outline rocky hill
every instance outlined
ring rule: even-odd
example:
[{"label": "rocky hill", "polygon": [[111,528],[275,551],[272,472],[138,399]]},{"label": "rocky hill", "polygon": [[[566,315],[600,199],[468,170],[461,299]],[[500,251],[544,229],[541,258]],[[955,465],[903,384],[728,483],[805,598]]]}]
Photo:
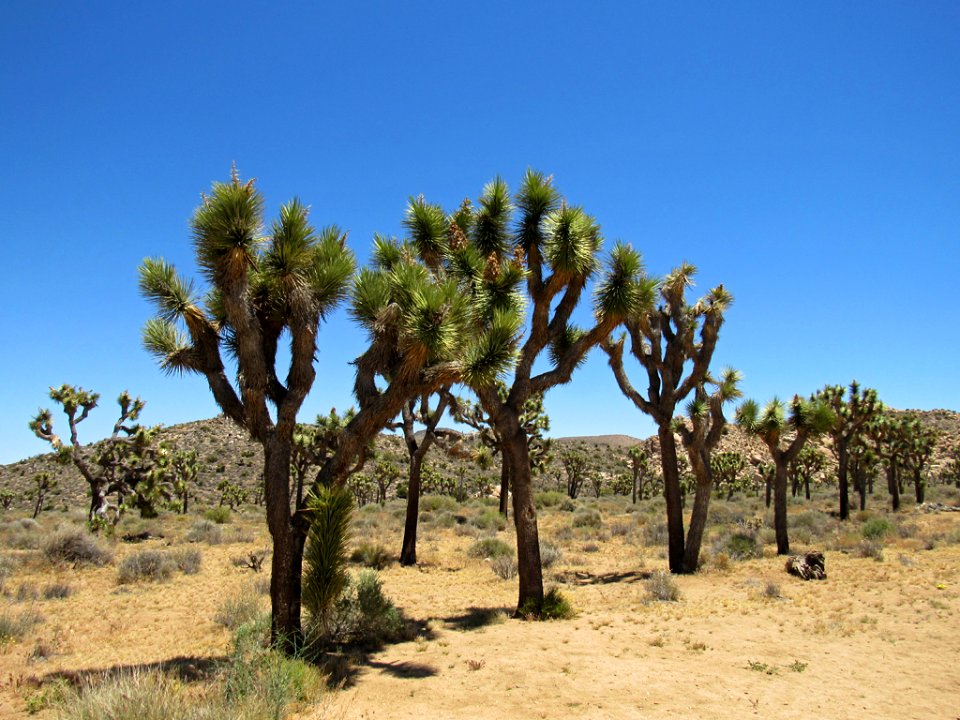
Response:
[{"label": "rocky hill", "polygon": [[[258,486],[262,464],[262,449],[247,434],[223,416],[172,426],[162,430],[160,436],[179,448],[196,450],[202,465],[196,497],[200,504],[213,504],[219,499],[217,484],[226,477],[252,491]],[[554,440],[553,457],[539,483],[545,487],[559,485],[562,472],[561,455],[566,449],[578,448],[588,456],[591,469],[613,476],[627,471],[627,449],[643,442],[652,454],[655,468],[659,463],[659,445],[656,436],[641,440],[624,434],[558,438]],[[59,465],[52,453],[33,457],[0,467],[0,490],[13,491],[16,506],[26,508],[29,504],[26,494],[33,484],[33,477],[40,472],[47,472],[60,480],[60,493],[54,500],[54,507],[86,507],[86,485],[72,465]],[[428,456],[427,464],[440,474],[448,477],[485,475],[492,486],[498,484],[499,466],[482,471],[468,459],[469,451],[479,444],[475,436],[465,435],[454,453],[444,453],[439,447]],[[947,448],[960,444],[960,413],[939,409],[928,411],[894,411],[915,414],[924,423],[937,429],[941,438],[930,472],[935,478],[945,465]],[[767,451],[761,441],[746,435],[734,426],[728,426],[719,447],[721,451],[736,450],[749,459],[766,459]],[[400,436],[383,434],[375,444],[379,457],[394,462],[402,468],[406,465],[406,453]],[[829,445],[822,440],[825,451]]]}]

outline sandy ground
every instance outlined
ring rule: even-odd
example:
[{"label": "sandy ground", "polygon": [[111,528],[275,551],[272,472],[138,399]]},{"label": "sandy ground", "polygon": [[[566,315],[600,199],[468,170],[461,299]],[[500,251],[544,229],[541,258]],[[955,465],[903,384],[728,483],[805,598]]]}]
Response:
[{"label": "sandy ground", "polygon": [[[782,718],[960,718],[960,545],[941,545],[928,551],[912,538],[887,547],[883,563],[838,552],[827,552],[827,581],[805,583],[784,574],[782,560],[770,556],[676,580],[682,596],[678,602],[649,602],[643,578],[666,565],[657,549],[625,543],[619,536],[601,544],[597,553],[577,539],[565,543],[565,559],[546,573],[548,582],[559,586],[579,612],[573,620],[535,623],[506,618],[516,600],[516,582],[498,579],[485,561],[466,556],[472,540],[449,531],[429,531],[421,542],[423,565],[416,569],[388,568],[381,573],[386,592],[423,629],[417,640],[387,647],[356,667],[344,685],[302,718],[737,718],[755,716]],[[24,701],[34,681],[59,672],[79,673],[173,661],[198,667],[227,653],[230,634],[212,620],[223,600],[253,582],[253,573],[233,567],[230,558],[265,544],[260,530],[252,543],[200,547],[204,554],[202,572],[165,583],[117,586],[115,567],[77,570],[25,563],[6,584],[66,581],[77,591],[67,599],[34,603],[45,618],[29,639],[0,646],[0,718],[28,717]],[[926,529],[950,530],[960,525],[960,514],[916,516]],[[38,643],[56,650],[48,659],[31,659]],[[769,582],[779,585],[782,598],[770,598],[764,590]],[[30,605],[5,599],[3,610],[19,610]],[[545,535],[564,518],[544,518]],[[392,529],[381,534],[383,542],[400,544]]]}]

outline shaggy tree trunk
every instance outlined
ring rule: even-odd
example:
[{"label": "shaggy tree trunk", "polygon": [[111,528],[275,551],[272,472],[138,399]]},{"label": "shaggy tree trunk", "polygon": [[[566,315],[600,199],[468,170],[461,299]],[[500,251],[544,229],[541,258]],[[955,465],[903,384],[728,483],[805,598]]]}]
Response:
[{"label": "shaggy tree trunk", "polygon": [[888,490],[891,497],[892,509],[896,513],[900,508],[900,501],[899,484],[897,478],[897,466],[895,460],[891,460],[887,467],[887,480]]},{"label": "shaggy tree trunk", "polygon": [[290,513],[290,489],[289,484],[291,444],[289,439],[281,439],[274,433],[264,441],[264,480],[267,522],[273,541],[270,590],[271,604],[271,643],[288,654],[293,654],[302,645],[301,608],[301,581],[303,550],[306,536],[306,522],[295,522]]},{"label": "shaggy tree trunk", "polygon": [[698,482],[695,492],[694,501],[684,551],[684,567],[686,572],[694,572],[699,566],[700,549],[708,515],[709,503],[712,490],[712,484],[709,479],[705,482]]},{"label": "shaggy tree trunk", "polygon": [[509,464],[504,457],[501,467],[501,477],[499,503],[499,511],[506,519],[508,516],[510,481]]},{"label": "shaggy tree trunk", "polygon": [[538,614],[542,607],[544,595],[536,511],[534,504],[527,439],[519,423],[519,416],[506,405],[501,411],[499,433],[503,441],[504,461],[508,463],[512,492],[515,526],[517,538],[517,550],[519,590],[517,611],[532,610]]},{"label": "shaggy tree trunk", "polygon": [[671,573],[679,574],[687,572],[684,563],[684,549],[685,545],[683,515],[683,500],[681,492],[675,439],[669,427],[661,427],[658,431],[661,453],[661,461],[664,483],[664,495],[666,502],[668,537],[668,550],[669,566]]},{"label": "shaggy tree trunk", "polygon": [[777,541],[778,555],[789,555],[789,546],[787,522],[787,486],[788,480],[787,465],[780,458],[775,458],[776,473],[774,485],[774,523]]},{"label": "shaggy tree trunk", "polygon": [[770,508],[771,504],[773,485],[773,479],[768,476],[765,479],[765,507]]},{"label": "shaggy tree trunk", "polygon": [[804,478],[805,499],[809,501],[811,499],[810,488],[810,481],[809,477]]},{"label": "shaggy tree trunk", "polygon": [[94,480],[89,482],[91,501],[88,519],[91,523],[98,519],[106,519],[107,513],[109,506],[106,495],[106,483]]},{"label": "shaggy tree trunk", "polygon": [[846,446],[841,443],[838,453],[838,475],[839,497],[839,504],[840,520],[847,520],[849,516],[848,472],[848,459]]},{"label": "shaggy tree trunk", "polygon": [[404,566],[416,565],[417,560],[416,547],[417,541],[419,506],[421,487],[422,455],[415,453],[410,458],[409,480],[407,498],[407,502],[404,532],[400,557],[400,564]]},{"label": "shaggy tree trunk", "polygon": [[913,472],[914,477],[914,481],[916,502],[918,505],[923,504],[925,496],[925,484],[922,478],[922,470],[916,467]]}]

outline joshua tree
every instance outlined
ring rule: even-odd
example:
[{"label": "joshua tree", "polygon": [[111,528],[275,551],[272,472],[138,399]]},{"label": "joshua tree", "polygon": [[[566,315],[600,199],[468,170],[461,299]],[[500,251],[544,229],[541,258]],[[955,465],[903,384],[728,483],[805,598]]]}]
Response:
[{"label": "joshua tree", "polygon": [[373,471],[373,478],[377,488],[377,496],[375,501],[384,506],[389,490],[400,476],[400,469],[392,462],[388,460],[379,460],[376,464]]},{"label": "joshua tree", "polygon": [[848,474],[852,477],[854,490],[859,494],[859,509],[862,511],[866,509],[866,497],[868,493],[872,493],[873,479],[880,463],[880,458],[867,442],[867,437],[858,437],[855,442],[851,443],[848,449]]},{"label": "joshua tree", "polygon": [[[29,424],[30,429],[40,438],[50,443],[56,452],[61,463],[72,463],[88,484],[91,500],[88,520],[94,529],[118,521],[126,502],[134,502],[145,516],[155,514],[151,494],[146,492],[147,478],[156,461],[156,428],[144,428],[135,423],[145,404],[140,398],[133,399],[125,390],[118,398],[120,413],[110,436],[99,445],[85,446],[79,442],[78,427],[97,406],[99,394],[68,385],[64,385],[50,389],[50,398],[62,407],[67,419],[70,436],[69,446],[54,432],[53,414],[47,409],[41,409]],[[108,497],[115,493],[118,499],[117,504],[110,504]],[[138,495],[140,485],[143,493]]]},{"label": "joshua tree", "polygon": [[649,460],[649,453],[647,449],[644,445],[638,445],[631,447],[628,451],[628,459],[630,464],[632,488],[632,503],[636,504],[638,499],[643,500],[643,492],[645,481],[650,471]]},{"label": "joshua tree", "polygon": [[32,516],[35,519],[44,508],[44,504],[48,497],[59,492],[58,488],[59,482],[56,478],[52,478],[48,472],[39,472],[33,478],[34,486],[28,493],[29,498],[34,501],[34,508]]},{"label": "joshua tree", "polygon": [[901,448],[903,466],[911,473],[914,482],[915,498],[918,505],[924,503],[926,483],[924,475],[925,468],[932,456],[939,436],[936,430],[925,426],[916,417],[908,417],[903,420],[903,442]]},{"label": "joshua tree", "polygon": [[[478,396],[499,440],[511,487],[517,536],[519,589],[518,608],[528,615],[538,616],[544,599],[536,512],[534,504],[528,439],[521,420],[528,400],[568,381],[586,354],[619,324],[628,310],[637,306],[639,258],[631,248],[617,245],[611,256],[611,269],[598,287],[595,298],[595,324],[586,330],[575,327],[571,318],[591,277],[597,272],[601,235],[595,220],[579,207],[568,204],[553,187],[551,178],[529,170],[513,200],[504,182],[498,178],[486,186],[475,210],[468,201],[449,217],[440,207],[418,200],[411,203],[408,226],[424,261],[435,261],[460,278],[463,291],[475,306],[474,328],[488,337],[499,323],[512,340],[519,335],[524,285],[528,311],[525,334],[516,354],[516,361],[505,399],[492,380],[474,375],[463,378]],[[511,229],[513,204],[519,212]],[[512,328],[503,320],[514,318]]]},{"label": "joshua tree", "polygon": [[728,500],[732,499],[735,492],[741,488],[741,476],[747,465],[746,460],[741,453],[734,451],[714,453],[711,458],[711,469],[717,488],[721,493],[725,493]]},{"label": "joshua tree", "polygon": [[[761,411],[755,400],[747,400],[737,409],[737,422],[745,431],[762,439],[769,449],[775,469],[774,494],[774,520],[779,555],[789,554],[789,546],[787,522],[787,488],[788,466],[800,453],[808,439],[829,431],[835,425],[836,417],[827,402],[817,395],[806,401],[796,395],[791,403],[788,418],[784,402],[774,397]],[[790,432],[794,434],[792,440],[785,436]]]},{"label": "joshua tree", "polygon": [[884,465],[887,479],[887,487],[891,500],[892,511],[897,512],[900,508],[900,502],[901,470],[903,466],[903,451],[905,440],[905,428],[904,423],[885,411],[875,416],[865,427],[867,437],[872,444],[873,451]]},{"label": "joshua tree", "polygon": [[[409,566],[417,564],[416,549],[423,460],[427,452],[437,439],[439,422],[453,400],[448,386],[444,386],[434,395],[426,395],[409,400],[404,406],[401,412],[401,422],[392,424],[402,429],[408,457],[408,472],[407,503],[400,561],[401,565]],[[419,437],[415,430],[415,423],[421,423],[424,429]],[[430,402],[432,397],[436,397],[436,403],[432,408]]]},{"label": "joshua tree", "polygon": [[716,388],[709,396],[703,382],[697,387],[694,398],[687,406],[688,424],[681,421],[674,422],[675,431],[681,436],[695,480],[695,499],[684,547],[683,566],[688,573],[698,568],[701,542],[706,523],[713,482],[711,455],[719,441],[726,423],[723,407],[726,403],[741,396],[738,386],[741,376],[734,369],[726,369],[718,381],[708,377],[706,381]]},{"label": "joshua tree", "polygon": [[817,448],[807,445],[800,452],[789,465],[788,472],[791,480],[792,496],[796,497],[802,484],[804,488],[805,498],[810,501],[810,483],[816,476],[826,468],[827,458],[825,454]]},{"label": "joshua tree", "polygon": [[568,497],[572,499],[577,498],[583,483],[587,475],[588,463],[586,454],[577,449],[571,449],[561,453],[560,458],[566,477],[566,489]]},{"label": "joshua tree", "polygon": [[[606,339],[603,345],[621,391],[643,412],[651,416],[657,425],[667,513],[670,570],[674,573],[694,572],[684,564],[685,546],[682,491],[673,421],[677,406],[705,382],[725,312],[733,297],[720,285],[691,306],[687,304],[685,295],[696,271],[694,266],[684,263],[658,283],[645,277],[636,283],[631,308],[624,322],[630,339],[630,352],[643,369],[648,386],[646,396],[636,390],[627,375],[623,364],[624,338],[617,341]],[[659,305],[654,307],[654,294],[659,295]]]},{"label": "joshua tree", "polygon": [[0,508],[7,510],[11,508],[17,499],[17,495],[12,490],[4,489],[0,491]]},{"label": "joshua tree", "polygon": [[831,449],[838,462],[839,509],[841,521],[849,518],[849,503],[848,474],[850,445],[861,437],[867,424],[882,413],[883,407],[874,389],[861,389],[857,382],[853,381],[849,387],[849,394],[843,386],[827,386],[819,393],[834,411],[834,425],[829,431],[832,441]]},{"label": "joshua tree", "polygon": [[960,444],[955,444],[947,449],[948,458],[948,462],[944,472],[944,477],[948,480],[952,480],[956,487],[960,488]]}]

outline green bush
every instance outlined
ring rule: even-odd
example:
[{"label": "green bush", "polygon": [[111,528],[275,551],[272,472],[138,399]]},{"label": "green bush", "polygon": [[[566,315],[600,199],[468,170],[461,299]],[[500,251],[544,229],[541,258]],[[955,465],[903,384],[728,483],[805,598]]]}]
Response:
[{"label": "green bush", "polygon": [[486,509],[481,513],[471,518],[469,522],[475,527],[482,530],[490,530],[503,531],[506,527],[506,519],[497,510],[491,509]]},{"label": "green bush", "polygon": [[444,495],[425,495],[420,498],[420,506],[421,511],[429,512],[442,511],[452,511],[458,509],[458,504],[454,498]]},{"label": "green bush", "polygon": [[579,527],[587,527],[598,528],[602,526],[603,522],[602,517],[599,511],[595,509],[583,509],[576,512],[572,519],[572,526],[576,528]]},{"label": "green bush", "polygon": [[43,545],[43,553],[48,560],[59,563],[69,563],[76,566],[85,565],[92,565],[101,566],[109,564],[112,560],[113,556],[112,552],[100,544],[96,537],[83,530],[73,528],[58,532],[49,538]]},{"label": "green bush", "polygon": [[378,543],[374,543],[364,542],[354,549],[350,557],[351,562],[358,563],[370,568],[380,570],[385,568],[393,562],[393,558],[387,549]]},{"label": "green bush", "polygon": [[162,552],[154,550],[140,550],[126,556],[119,564],[117,574],[117,580],[119,584],[125,584],[143,581],[158,582],[166,581],[171,577],[177,566],[175,561],[169,556]]},{"label": "green bush", "polygon": [[566,498],[566,494],[556,491],[543,491],[535,494],[535,502],[538,507],[555,507],[561,505]]},{"label": "green bush", "polygon": [[207,509],[203,514],[205,519],[217,524],[224,524],[232,522],[232,514],[230,508],[227,506],[215,506]]},{"label": "green bush", "polygon": [[723,545],[723,549],[729,557],[735,560],[742,560],[762,557],[762,548],[757,542],[756,538],[751,534],[743,532],[738,532],[730,536]]},{"label": "green bush", "polygon": [[894,530],[894,526],[890,521],[883,517],[872,517],[862,524],[861,530],[861,534],[865,539],[872,540],[876,540],[881,539]]},{"label": "green bush", "polygon": [[498,538],[485,538],[474,543],[468,550],[468,554],[474,557],[483,558],[494,558],[502,556],[513,556],[513,548],[506,542]]},{"label": "green bush", "polygon": [[558,507],[559,511],[570,512],[574,512],[576,509],[576,503],[571,498],[567,497],[562,500]]},{"label": "green bush", "polygon": [[261,614],[260,609],[260,601],[258,595],[251,590],[245,590],[224,600],[214,617],[214,621],[230,630],[235,630],[258,619]]},{"label": "green bush", "polygon": [[555,620],[568,619],[575,616],[575,612],[569,601],[555,586],[545,594],[541,605],[538,609],[535,602],[529,601],[525,602],[519,610],[520,616],[527,620]]}]

